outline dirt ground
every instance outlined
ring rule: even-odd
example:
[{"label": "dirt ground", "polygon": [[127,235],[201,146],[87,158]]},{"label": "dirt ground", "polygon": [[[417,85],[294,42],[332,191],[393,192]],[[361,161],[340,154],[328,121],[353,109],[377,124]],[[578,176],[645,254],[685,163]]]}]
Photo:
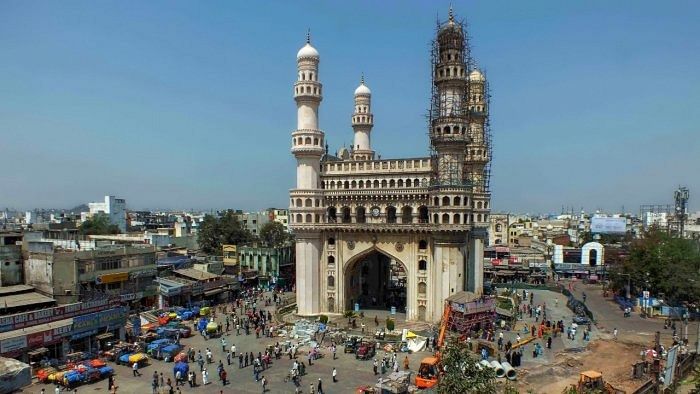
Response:
[{"label": "dirt ground", "polygon": [[540,366],[530,369],[521,369],[519,376],[519,389],[523,392],[531,390],[537,393],[561,393],[568,385],[575,384],[578,379],[578,372],[589,370],[602,371],[604,379],[618,389],[631,393],[644,382],[640,380],[631,379],[632,365],[639,360],[641,345],[609,340],[598,340],[589,344],[588,349],[579,353],[567,352],[562,352],[556,355],[554,363]]}]

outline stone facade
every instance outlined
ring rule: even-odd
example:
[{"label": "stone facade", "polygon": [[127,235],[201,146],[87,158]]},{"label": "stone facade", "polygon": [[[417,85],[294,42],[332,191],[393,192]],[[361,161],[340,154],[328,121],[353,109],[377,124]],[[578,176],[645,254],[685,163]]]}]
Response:
[{"label": "stone facade", "polygon": [[[483,247],[489,222],[490,194],[485,180],[488,176],[487,165],[490,160],[490,139],[484,135],[488,114],[484,75],[471,64],[461,24],[456,23],[450,11],[450,18],[439,29],[434,45],[433,94],[430,123],[431,157],[400,159],[377,159],[371,145],[371,135],[374,118],[371,109],[371,93],[363,78],[355,93],[352,120],[354,143],[351,149],[342,149],[335,155],[330,155],[318,123],[318,109],[322,100],[322,87],[319,77],[320,56],[309,40],[297,55],[298,71],[293,93],[298,109],[298,127],[292,134],[292,152],[297,160],[297,187],[290,191],[290,226],[296,237],[296,283],[298,312],[302,315],[344,312],[360,300],[377,304],[376,297],[393,299],[396,293],[405,299],[406,320],[438,321],[442,314],[444,299],[454,293],[465,290],[480,294],[483,286]],[[389,294],[376,285],[384,277],[402,283],[401,292]],[[383,268],[372,267],[381,262]]]}]

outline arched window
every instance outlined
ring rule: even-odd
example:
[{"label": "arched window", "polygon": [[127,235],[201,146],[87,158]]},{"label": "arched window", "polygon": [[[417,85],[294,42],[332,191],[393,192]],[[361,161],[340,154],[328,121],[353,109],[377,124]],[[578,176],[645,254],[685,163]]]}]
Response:
[{"label": "arched window", "polygon": [[356,209],[356,222],[359,223],[365,223],[366,221],[366,212],[364,207],[360,206],[359,205]]},{"label": "arched window", "polygon": [[392,206],[388,206],[386,210],[387,219],[387,223],[396,223],[396,208]]},{"label": "arched window", "polygon": [[312,215],[310,214],[306,214],[305,220],[306,218],[306,223],[311,223],[312,221]]},{"label": "arched window", "polygon": [[412,214],[413,210],[412,207],[408,206],[404,206],[402,209],[402,223],[405,224],[412,223]]},{"label": "arched window", "polygon": [[477,223],[479,223],[483,220],[481,220],[482,215],[481,214],[477,214]]},{"label": "arched window", "polygon": [[411,187],[412,185],[412,181],[411,179],[407,179],[406,182],[406,187]]},{"label": "arched window", "polygon": [[457,197],[454,197],[453,201],[453,205],[456,206],[460,206],[461,204],[461,200],[459,196],[455,196]]},{"label": "arched window", "polygon": [[373,185],[374,188],[379,188],[379,182],[378,180],[374,180]]},{"label": "arched window", "polygon": [[315,207],[320,207],[320,201],[319,199],[315,199]]},{"label": "arched window", "polygon": [[381,182],[381,186],[382,188],[386,188],[387,186],[387,182],[386,180],[382,180]]},{"label": "arched window", "polygon": [[433,223],[435,223],[435,224],[439,223],[439,216],[436,212],[433,216]]},{"label": "arched window", "polygon": [[448,224],[450,223],[450,219],[449,214],[446,213],[442,215],[442,223],[444,224]]},{"label": "arched window", "polygon": [[[328,238],[328,245],[335,245],[335,239],[333,237],[329,237],[331,238]],[[329,256],[329,263],[332,263],[330,259],[331,258],[334,256]]]},{"label": "arched window", "polygon": [[302,201],[299,197],[296,201],[297,201],[296,206],[298,207],[302,207],[303,205],[302,206]]},{"label": "arched window", "polygon": [[302,223],[303,219],[302,220],[302,215],[297,213],[295,222],[298,223]]},{"label": "arched window", "polygon": [[438,197],[434,197],[434,206],[439,206],[439,199]]},{"label": "arched window", "polygon": [[357,183],[354,179],[351,183],[351,188],[353,189],[357,188]]},{"label": "arched window", "polygon": [[[426,294],[427,290],[427,286],[425,282],[419,282],[418,287],[418,293],[423,295]],[[419,263],[419,266],[421,262],[426,264],[427,267],[427,263],[423,260],[422,259]],[[424,271],[427,268],[423,268]]]},{"label": "arched window", "polygon": [[360,189],[364,188],[364,182],[365,181],[361,180],[358,183],[358,188],[360,188]]},{"label": "arched window", "polygon": [[334,288],[335,284],[335,280],[334,276],[330,275],[329,275],[327,279],[328,283],[328,287],[330,288]]},{"label": "arched window", "polygon": [[335,302],[334,297],[329,297],[328,300],[328,311],[331,312],[335,312]]},{"label": "arched window", "polygon": [[482,203],[483,202],[479,201],[477,203],[477,209],[482,209]]},{"label": "arched window", "polygon": [[342,210],[342,223],[350,223],[351,221],[350,207],[343,207]]},{"label": "arched window", "polygon": [[488,201],[485,201],[484,204],[484,209],[488,209]]},{"label": "arched window", "polygon": [[305,207],[312,207],[312,200],[309,198],[308,197],[305,201]]},{"label": "arched window", "polygon": [[389,182],[389,186],[390,188],[394,188],[395,186],[395,180],[393,179],[392,178]]},{"label": "arched window", "polygon": [[350,184],[349,181],[345,181],[344,186],[345,189],[349,189],[350,188]]},{"label": "arched window", "polygon": [[328,265],[332,265],[335,264],[335,260],[334,256],[330,255],[332,256],[328,256],[327,263],[328,261]]},{"label": "arched window", "polygon": [[444,197],[443,197],[442,201],[442,205],[445,206],[449,206],[450,204],[450,198],[446,196]]},{"label": "arched window", "polygon": [[501,232],[502,230],[502,226],[499,222],[499,224],[496,224],[495,229],[496,232]]},{"label": "arched window", "polygon": [[311,143],[311,139],[310,137],[306,137],[305,140],[305,144],[310,145]]},{"label": "arched window", "polygon": [[459,224],[460,222],[460,214],[454,214],[453,219],[453,223],[455,224]]},{"label": "arched window", "polygon": [[423,250],[427,249],[427,241],[425,240],[420,240],[419,243],[419,250]]},{"label": "arched window", "polygon": [[336,187],[336,183],[335,181],[331,181],[330,186],[331,189],[335,189]]},{"label": "arched window", "polygon": [[403,179],[399,179],[397,183],[397,187],[402,187],[404,186],[404,182]]},{"label": "arched window", "polygon": [[418,209],[419,224],[420,223],[427,223],[429,218],[428,217],[428,208],[425,206],[420,206]]},{"label": "arched window", "polygon": [[413,183],[414,187],[418,187],[420,186],[420,182],[418,178],[416,178]]},{"label": "arched window", "polygon": [[444,134],[450,134],[451,132],[450,126],[445,126],[444,129]]},{"label": "arched window", "polygon": [[427,264],[426,260],[422,259],[418,261],[418,269],[421,270],[427,270]]}]

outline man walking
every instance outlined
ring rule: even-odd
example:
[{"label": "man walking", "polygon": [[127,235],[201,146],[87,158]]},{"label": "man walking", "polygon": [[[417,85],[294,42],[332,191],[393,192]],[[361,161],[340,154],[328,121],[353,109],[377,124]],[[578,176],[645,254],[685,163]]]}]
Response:
[{"label": "man walking", "polygon": [[613,332],[613,336],[615,340],[617,340],[617,336],[618,332],[617,328],[614,328]]},{"label": "man walking", "polygon": [[334,367],[332,371],[332,378],[334,383],[338,382],[337,381],[337,371],[335,367]]},{"label": "man walking", "polygon": [[134,378],[136,376],[141,376],[141,374],[138,370],[138,366],[139,367],[137,362],[134,362],[132,366],[132,370]]},{"label": "man walking", "polygon": [[322,381],[320,377],[318,380],[317,389],[317,393],[319,394],[323,394]]}]

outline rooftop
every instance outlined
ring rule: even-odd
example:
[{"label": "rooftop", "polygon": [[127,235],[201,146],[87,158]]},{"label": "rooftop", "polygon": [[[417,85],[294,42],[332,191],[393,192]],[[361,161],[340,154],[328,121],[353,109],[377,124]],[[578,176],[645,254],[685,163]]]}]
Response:
[{"label": "rooftop", "polygon": [[15,293],[21,293],[30,291],[34,291],[34,287],[27,285],[14,285],[12,286],[4,286],[0,287],[0,297],[3,296],[9,295]]},{"label": "rooftop", "polygon": [[50,303],[52,304],[56,302],[54,299],[43,295],[36,292],[29,292],[25,293],[13,294],[8,295],[0,296],[0,307],[5,308],[12,308],[42,304]]},{"label": "rooftop", "polygon": [[221,276],[207,272],[189,268],[185,269],[174,270],[174,273],[191,279],[198,280],[206,280],[219,278]]}]

